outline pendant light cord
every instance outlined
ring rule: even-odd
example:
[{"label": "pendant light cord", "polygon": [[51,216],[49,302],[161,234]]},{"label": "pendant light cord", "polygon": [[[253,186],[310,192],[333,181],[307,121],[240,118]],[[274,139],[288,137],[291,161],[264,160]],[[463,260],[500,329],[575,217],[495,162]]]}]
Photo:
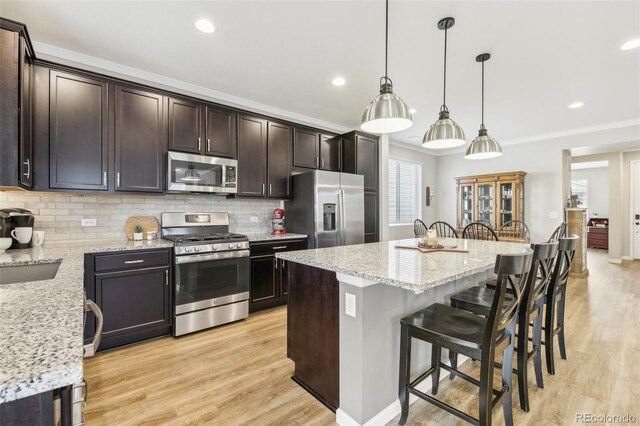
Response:
[{"label": "pendant light cord", "polygon": [[484,84],[485,80],[484,73],[484,67],[485,61],[482,61],[482,86],[481,84],[482,90],[482,97],[481,95],[482,102],[482,106],[481,111],[482,109],[481,118],[481,128],[485,129],[484,122]]},{"label": "pendant light cord", "polygon": [[386,0],[385,19],[385,80],[388,80],[388,70],[387,72],[388,64],[388,18],[389,12],[388,14],[389,6],[389,0]]},{"label": "pendant light cord", "polygon": [[444,55],[444,79],[443,100],[443,104],[441,108],[441,111],[447,111],[446,102],[446,75],[447,53],[447,36],[448,30],[449,29],[445,28],[445,34]]}]

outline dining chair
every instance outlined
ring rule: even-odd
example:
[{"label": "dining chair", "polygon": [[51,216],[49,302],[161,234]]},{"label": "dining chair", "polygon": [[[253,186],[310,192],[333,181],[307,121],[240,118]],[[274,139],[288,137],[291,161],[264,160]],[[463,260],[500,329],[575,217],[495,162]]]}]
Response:
[{"label": "dining chair", "polygon": [[435,229],[438,237],[443,237],[458,238],[458,235],[456,231],[449,223],[442,221],[436,221],[429,226],[429,229]]}]

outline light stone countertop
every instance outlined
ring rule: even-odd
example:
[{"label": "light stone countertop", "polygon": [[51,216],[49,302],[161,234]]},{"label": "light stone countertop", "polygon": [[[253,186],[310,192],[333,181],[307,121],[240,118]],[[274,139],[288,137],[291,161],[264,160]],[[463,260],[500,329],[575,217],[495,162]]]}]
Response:
[{"label": "light stone countertop", "polygon": [[420,239],[412,239],[336,247],[278,253],[275,257],[307,265],[410,290],[418,293],[463,277],[493,268],[497,254],[523,253],[531,244],[526,243],[502,242],[441,238],[440,244],[469,250],[469,253],[459,253],[443,252],[423,253],[418,250],[396,248],[396,245],[417,245]]},{"label": "light stone countertop", "polygon": [[171,247],[172,243],[166,240],[159,240],[136,242],[122,240],[92,241],[81,244],[46,244],[32,249],[12,250],[0,254],[0,275],[3,267],[48,263],[62,261],[55,279],[0,285],[0,403],[6,402],[76,383],[83,378],[84,254],[89,253]]},{"label": "light stone countertop", "polygon": [[250,242],[269,241],[287,240],[294,239],[307,239],[307,234],[287,233],[288,234],[274,236],[269,232],[262,232],[260,233],[248,233],[246,234]]}]

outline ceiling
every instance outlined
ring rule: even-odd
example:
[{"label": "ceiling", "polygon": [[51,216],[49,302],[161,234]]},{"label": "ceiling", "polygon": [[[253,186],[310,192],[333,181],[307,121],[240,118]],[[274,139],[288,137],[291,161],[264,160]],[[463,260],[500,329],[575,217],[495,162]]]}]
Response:
[{"label": "ceiling", "polygon": [[[237,104],[268,106],[311,118],[309,122],[333,123],[336,128],[358,128],[365,107],[377,93],[384,65],[384,1],[202,1],[127,2],[1,1],[0,15],[26,23],[37,50],[60,48],[168,78],[222,94],[225,100],[235,99]],[[443,32],[435,27],[440,17],[455,16],[456,24],[449,32],[447,104],[453,118],[465,129],[468,142],[474,138],[480,123],[480,67],[474,56],[487,51],[493,56],[486,64],[486,100],[485,123],[491,136],[504,143],[525,141],[538,136],[640,120],[640,48],[623,52],[618,48],[627,40],[640,37],[640,2],[634,1],[493,1],[390,1],[389,76],[393,79],[395,92],[418,111],[411,129],[391,136],[394,140],[419,147],[423,134],[436,119],[442,99]],[[217,28],[213,34],[198,33],[192,23],[200,17],[209,18]],[[330,81],[340,75],[348,82],[342,87],[334,87]],[[567,109],[573,101],[585,102],[581,109]]]}]

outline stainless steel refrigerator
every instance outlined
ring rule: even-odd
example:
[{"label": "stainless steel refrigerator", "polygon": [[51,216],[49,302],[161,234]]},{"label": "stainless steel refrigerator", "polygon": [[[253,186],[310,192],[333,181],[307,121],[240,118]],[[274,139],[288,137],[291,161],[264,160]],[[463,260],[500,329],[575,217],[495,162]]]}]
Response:
[{"label": "stainless steel refrigerator", "polygon": [[308,235],[308,248],[315,248],[329,247],[364,243],[364,177],[359,175],[317,170],[316,171],[300,174],[293,176],[293,193],[292,200],[285,203],[285,224],[288,232],[303,233]]}]

